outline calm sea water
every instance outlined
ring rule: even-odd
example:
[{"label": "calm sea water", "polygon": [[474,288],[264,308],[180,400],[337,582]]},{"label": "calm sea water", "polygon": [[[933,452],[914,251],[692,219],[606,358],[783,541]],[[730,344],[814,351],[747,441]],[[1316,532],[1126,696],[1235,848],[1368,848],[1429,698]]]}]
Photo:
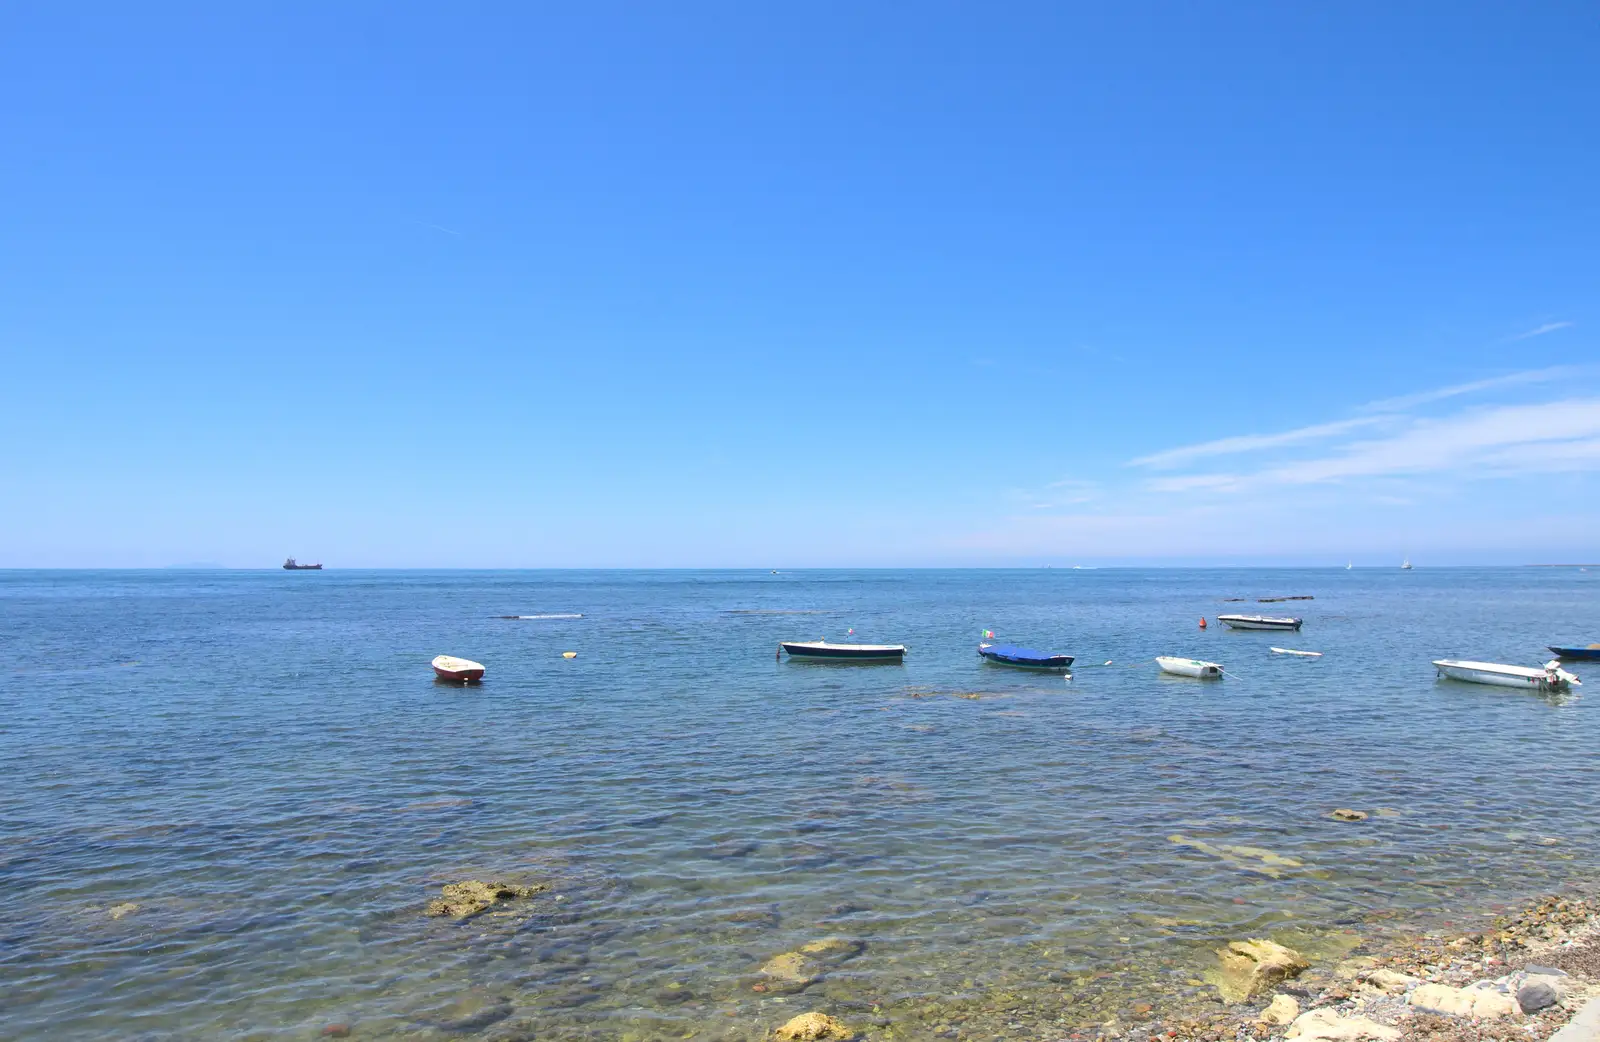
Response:
[{"label": "calm sea water", "polygon": [[[840,1012],[886,1037],[1037,1037],[1106,1019],[1134,994],[1193,996],[1216,943],[1266,932],[1331,961],[1362,936],[1447,924],[1596,873],[1599,726],[1594,703],[1434,680],[1433,657],[1539,663],[1546,643],[1600,641],[1600,569],[726,572],[321,572],[0,573],[0,627],[10,654],[0,687],[0,1037],[305,1039],[340,1021],[362,1038],[754,1038],[806,1008]],[[442,882],[487,877],[549,882],[551,893],[464,924],[420,915]],[[846,638],[909,644],[904,666],[825,666],[774,660],[779,639]],[[844,937],[861,950],[800,995],[765,985],[763,961],[823,937]],[[1080,657],[1071,680],[982,665],[973,649],[982,632]],[[1196,619],[1232,609],[1304,615],[1300,635],[1198,630]],[[442,651],[485,661],[489,679],[470,690],[434,684],[427,661]],[[1159,676],[1152,656],[1170,653],[1221,660],[1233,676],[1212,684]],[[1316,600],[1258,607],[1222,599],[1293,594]],[[1271,644],[1325,651],[1321,660],[1271,655]],[[1336,806],[1374,813],[1360,825],[1329,821]],[[583,613],[582,619],[499,620],[499,614]]]}]

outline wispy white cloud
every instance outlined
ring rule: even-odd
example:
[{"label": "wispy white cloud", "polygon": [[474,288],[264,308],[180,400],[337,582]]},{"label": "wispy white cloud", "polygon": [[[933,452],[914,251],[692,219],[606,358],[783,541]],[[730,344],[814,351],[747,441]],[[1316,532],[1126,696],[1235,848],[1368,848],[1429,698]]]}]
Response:
[{"label": "wispy white cloud", "polygon": [[1486,391],[1547,382],[1579,376],[1591,370],[1583,367],[1557,366],[1508,374],[1371,402],[1359,407],[1360,416],[1275,433],[1234,436],[1175,448],[1142,456],[1129,461],[1130,466],[1169,469],[1206,457],[1244,454],[1333,439],[1353,431],[1397,423],[1393,414],[1402,413],[1422,405]]},{"label": "wispy white cloud", "polygon": [[1481,409],[1440,420],[1413,420],[1405,429],[1391,436],[1352,443],[1331,454],[1277,465],[1250,473],[1188,475],[1149,482],[1150,490],[1164,492],[1204,489],[1227,491],[1338,482],[1361,478],[1453,472],[1469,476],[1512,469],[1586,469],[1600,463],[1594,444],[1600,441],[1600,398],[1576,398],[1552,402]]},{"label": "wispy white cloud", "polygon": [[1330,438],[1353,430],[1382,422],[1380,417],[1360,417],[1351,419],[1309,426],[1272,434],[1235,436],[1163,451],[1131,460],[1129,465],[1159,468],[1172,467],[1195,459],[1212,456],[1244,453]]},{"label": "wispy white cloud", "polygon": [[1530,370],[1448,386],[1443,388],[1375,401],[1360,407],[1362,412],[1400,412],[1425,404],[1489,390],[1548,382],[1580,375],[1586,370],[1573,366],[1556,366],[1535,370]]},{"label": "wispy white cloud", "polygon": [[1510,341],[1519,341],[1547,334],[1553,332],[1572,327],[1575,323],[1568,321],[1557,321],[1543,324],[1535,328],[1509,338]]}]

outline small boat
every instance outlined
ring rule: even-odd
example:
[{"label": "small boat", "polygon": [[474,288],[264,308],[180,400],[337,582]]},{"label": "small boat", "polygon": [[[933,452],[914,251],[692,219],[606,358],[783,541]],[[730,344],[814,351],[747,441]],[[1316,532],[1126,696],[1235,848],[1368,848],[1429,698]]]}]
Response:
[{"label": "small boat", "polygon": [[1279,618],[1251,615],[1224,614],[1216,617],[1232,629],[1257,630],[1298,631],[1303,623],[1303,619],[1286,617]]},{"label": "small boat", "polygon": [[1402,570],[1412,570],[1412,565],[1409,560],[1409,558],[1405,558],[1400,566]]},{"label": "small boat", "polygon": [[1299,650],[1276,647],[1270,647],[1269,650],[1274,653],[1306,657],[1321,657],[1324,653],[1312,651]]},{"label": "small boat", "polygon": [[1579,678],[1561,668],[1558,661],[1553,660],[1540,667],[1529,667],[1462,660],[1434,660],[1439,676],[1475,683],[1542,691],[1561,691],[1573,686],[1582,686]]},{"label": "small boat", "polygon": [[823,640],[808,642],[780,642],[780,648],[793,658],[812,660],[842,662],[901,662],[907,650],[904,645],[854,644],[833,643]]},{"label": "small boat", "polygon": [[474,661],[447,655],[439,655],[433,659],[431,664],[434,671],[440,679],[463,683],[469,683],[481,681],[486,669],[484,665]]},{"label": "small boat", "polygon": [[1600,644],[1590,644],[1585,648],[1548,646],[1548,650],[1557,655],[1560,659],[1572,661],[1600,661]]},{"label": "small boat", "polygon": [[997,664],[1028,669],[1062,671],[1069,669],[1074,661],[1074,655],[1053,654],[1015,645],[980,643],[977,653],[987,661]]},{"label": "small boat", "polygon": [[1221,664],[1188,658],[1161,656],[1155,659],[1162,671],[1170,674],[1202,679],[1219,679],[1223,676],[1224,670]]},{"label": "small boat", "polygon": [[322,570],[324,566],[320,563],[306,564],[300,564],[296,562],[295,558],[289,557],[281,567],[285,570]]}]

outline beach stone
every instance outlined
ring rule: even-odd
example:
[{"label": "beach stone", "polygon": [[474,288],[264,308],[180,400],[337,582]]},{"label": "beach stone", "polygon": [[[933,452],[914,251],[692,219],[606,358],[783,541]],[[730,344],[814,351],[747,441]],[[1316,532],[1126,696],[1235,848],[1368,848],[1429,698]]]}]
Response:
[{"label": "beach stone", "polygon": [[112,920],[119,920],[132,913],[138,910],[139,905],[131,902],[126,902],[114,906],[109,909],[107,913]]},{"label": "beach stone", "polygon": [[1285,1033],[1287,1039],[1300,1039],[1310,1042],[1321,1040],[1345,1042],[1366,1039],[1394,1042],[1402,1037],[1400,1030],[1359,1016],[1343,1017],[1331,1009],[1319,1008],[1304,1013],[1293,1022]]},{"label": "beach stone", "polygon": [[1447,1015],[1480,1019],[1496,1019],[1518,1012],[1517,1004],[1509,994],[1486,982],[1480,982],[1489,986],[1457,988],[1441,984],[1429,983],[1421,984],[1410,993],[1407,1001],[1415,1007]]},{"label": "beach stone", "polygon": [[1562,998],[1562,990],[1554,977],[1542,979],[1535,977],[1529,979],[1516,990],[1516,1002],[1523,1013],[1533,1013],[1557,1004]]},{"label": "beach stone", "polygon": [[425,916],[443,916],[461,920],[475,916],[501,901],[530,897],[549,888],[543,885],[525,886],[500,882],[468,881],[444,885],[441,889],[443,897],[429,902],[425,909]]},{"label": "beach stone", "polygon": [[1298,952],[1266,939],[1251,939],[1230,943],[1226,948],[1217,950],[1220,968],[1214,982],[1225,1000],[1231,1003],[1245,1002],[1268,990],[1283,980],[1296,977],[1310,965]]},{"label": "beach stone", "polygon": [[1358,822],[1367,820],[1368,816],[1366,812],[1345,808],[1339,808],[1332,811],[1328,816],[1334,820],[1346,822]]},{"label": "beach stone", "polygon": [[817,1040],[835,1040],[839,1042],[853,1038],[856,1032],[840,1021],[828,1015],[818,1012],[810,1012],[794,1017],[773,1032],[775,1038],[787,1042],[813,1042]]},{"label": "beach stone", "polygon": [[1293,1023],[1300,1014],[1299,1002],[1290,995],[1280,994],[1274,997],[1272,1001],[1258,1018],[1261,1022],[1272,1025],[1288,1025]]},{"label": "beach stone", "polygon": [[1386,993],[1396,995],[1403,994],[1412,985],[1420,983],[1417,978],[1386,968],[1380,968],[1367,975],[1366,982],[1370,985]]}]

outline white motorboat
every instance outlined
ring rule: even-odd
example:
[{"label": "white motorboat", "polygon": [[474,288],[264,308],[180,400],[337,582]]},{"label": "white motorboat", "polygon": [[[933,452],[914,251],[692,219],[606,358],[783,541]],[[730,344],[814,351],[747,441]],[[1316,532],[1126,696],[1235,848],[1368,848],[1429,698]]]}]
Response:
[{"label": "white motorboat", "polygon": [[1188,658],[1160,656],[1155,659],[1162,671],[1170,674],[1201,679],[1220,679],[1224,672],[1222,664]]},{"label": "white motorboat", "polygon": [[1582,686],[1577,676],[1561,668],[1559,660],[1551,660],[1542,667],[1531,667],[1462,660],[1434,660],[1438,675],[1467,682],[1540,691],[1561,691],[1573,686]]},{"label": "white motorboat", "polygon": [[1255,615],[1224,614],[1216,617],[1232,629],[1253,630],[1298,631],[1303,624],[1303,620],[1299,618],[1284,617],[1280,618]]},{"label": "white motorboat", "polygon": [[1300,650],[1276,647],[1270,647],[1269,650],[1274,653],[1294,656],[1309,657],[1321,657],[1323,653],[1315,651]]}]

